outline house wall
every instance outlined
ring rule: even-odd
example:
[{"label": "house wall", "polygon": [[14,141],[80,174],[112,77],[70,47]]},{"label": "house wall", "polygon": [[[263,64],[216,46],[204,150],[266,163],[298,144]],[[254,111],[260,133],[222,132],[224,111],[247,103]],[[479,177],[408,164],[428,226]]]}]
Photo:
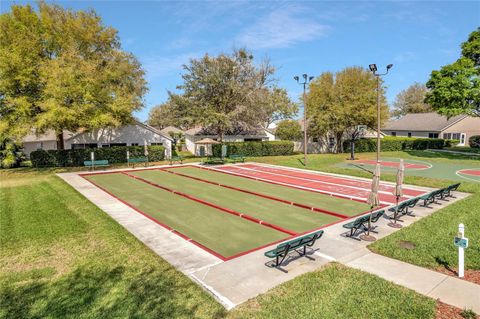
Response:
[{"label": "house wall", "polygon": [[70,139],[65,142],[65,148],[71,149],[73,144],[97,144],[100,148],[103,144],[118,143],[124,143],[130,146],[133,144],[143,145],[145,144],[150,145],[153,143],[161,143],[166,149],[166,157],[171,158],[171,148],[172,144],[171,140],[140,125],[126,125],[118,128],[108,128],[93,130],[94,131],[79,134]]},{"label": "house wall", "polygon": [[275,141],[275,135],[270,132],[265,130],[265,133],[268,139],[268,141]]},{"label": "house wall", "polygon": [[46,150],[55,150],[57,149],[57,145],[56,141],[43,141],[39,142],[23,142],[23,151],[27,157],[28,158],[30,157],[30,153],[37,150],[41,149]]},{"label": "house wall", "polygon": [[465,145],[468,145],[468,140],[471,136],[476,135],[480,135],[480,118],[470,117],[466,117],[466,118],[454,124],[443,131],[442,132],[441,136],[442,138],[444,133],[464,133],[465,135]]}]

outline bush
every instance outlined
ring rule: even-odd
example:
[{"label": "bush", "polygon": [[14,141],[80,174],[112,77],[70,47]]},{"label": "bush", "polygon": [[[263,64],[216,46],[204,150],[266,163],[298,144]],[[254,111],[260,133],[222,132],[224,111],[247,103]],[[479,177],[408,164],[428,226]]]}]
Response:
[{"label": "bush", "polygon": [[472,148],[480,148],[480,135],[475,135],[470,137],[468,143],[469,141],[469,146]]},{"label": "bush", "polygon": [[[413,138],[391,137],[384,137],[381,141],[381,151],[391,151],[414,150],[437,149],[441,149],[444,147],[448,147],[452,146],[455,142],[455,140],[450,140],[427,138]],[[355,152],[376,152],[376,139],[360,139],[355,142]],[[346,152],[350,151],[350,141],[346,140],[344,143],[344,149]]]},{"label": "bush", "polygon": [[278,139],[289,141],[297,141],[301,139],[302,137],[302,130],[301,126],[299,122],[294,120],[284,120],[279,123],[276,129],[276,135]]},{"label": "bush", "polygon": [[0,168],[8,168],[19,167],[24,160],[25,160],[25,156],[21,150],[21,145],[8,138],[4,137],[0,137]]},{"label": "bush", "polygon": [[[249,157],[268,156],[291,155],[294,153],[294,146],[293,142],[287,141],[267,141],[263,142],[230,142],[224,143],[227,147],[227,156],[232,155],[244,155]],[[217,157],[221,156],[221,144],[215,144],[212,149],[213,151],[213,155]]]},{"label": "bush", "polygon": [[[107,160],[111,163],[124,163],[127,161],[126,156],[126,152],[128,149],[131,158],[144,156],[144,146],[117,146],[119,147],[99,148],[78,149],[72,150],[38,150],[31,153],[30,157],[33,166],[37,167],[50,166],[58,166],[62,167],[67,166],[83,166],[84,161],[90,160],[90,154],[93,150],[96,160]],[[165,149],[163,146],[148,146],[149,157],[148,155],[149,161],[156,162],[164,159]]]}]

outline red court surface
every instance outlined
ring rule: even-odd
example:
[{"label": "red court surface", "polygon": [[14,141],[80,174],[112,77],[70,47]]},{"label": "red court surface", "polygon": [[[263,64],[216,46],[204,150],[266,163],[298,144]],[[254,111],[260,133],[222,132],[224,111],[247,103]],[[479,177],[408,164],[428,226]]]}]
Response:
[{"label": "red court surface", "polygon": [[[409,163],[405,162],[404,165],[405,169],[427,169],[431,167],[431,166],[425,164]],[[384,161],[380,161],[381,166],[397,168],[399,166],[399,162]],[[377,163],[376,160],[356,160],[355,163],[371,165],[375,165]]]},{"label": "red court surface", "polygon": [[480,176],[480,169],[462,169],[464,170],[459,170],[458,173],[466,175],[476,176]]},{"label": "red court surface", "polygon": [[[341,177],[303,172],[280,168],[274,168],[266,166],[253,164],[245,164],[234,166],[223,166],[214,168],[214,170],[254,179],[256,179],[300,188],[304,188],[340,197],[365,201],[369,194],[370,190],[370,182]],[[396,197],[392,194],[393,188],[391,185],[381,184],[381,188],[379,194],[380,201],[386,204],[396,204]],[[404,188],[405,196],[400,198],[400,202],[413,196],[417,196],[426,193],[419,190]]]}]

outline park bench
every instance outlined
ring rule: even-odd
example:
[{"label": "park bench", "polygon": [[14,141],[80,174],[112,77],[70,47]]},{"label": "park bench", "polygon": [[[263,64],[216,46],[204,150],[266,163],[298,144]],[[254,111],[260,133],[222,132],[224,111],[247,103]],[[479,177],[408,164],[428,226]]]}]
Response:
[{"label": "park bench", "polygon": [[370,225],[376,223],[385,212],[385,210],[379,210],[371,213],[357,218],[353,221],[343,225],[342,227],[343,227],[350,230],[350,234],[346,236],[351,238],[359,240],[357,237],[357,231],[359,230],[368,231],[366,230],[373,231],[373,227]]},{"label": "park bench", "polygon": [[217,157],[207,157],[207,159],[203,161],[203,164],[224,164],[225,162],[225,160],[221,158]]},{"label": "park bench", "polygon": [[453,184],[443,189],[442,195],[442,199],[444,199],[450,197],[454,197],[451,193],[452,191],[456,191],[460,185],[462,183],[455,183],[457,184]]},{"label": "park bench", "polygon": [[170,159],[170,165],[172,165],[176,162],[177,163],[183,164],[183,157],[181,156],[172,156]]},{"label": "park bench", "polygon": [[245,161],[245,156],[240,154],[232,154],[234,155],[229,155],[229,160],[234,163],[242,162],[243,164]]},{"label": "park bench", "polygon": [[140,157],[136,158],[129,158],[127,161],[128,165],[132,164],[133,168],[136,166],[134,165],[143,163],[145,167],[147,166],[148,162],[148,158],[146,157]]},{"label": "park bench", "polygon": [[437,202],[437,198],[442,198],[443,196],[443,192],[446,190],[442,188],[431,192],[422,196],[419,197],[420,200],[423,200],[423,202],[422,206],[427,207],[429,207],[430,204],[435,203]]},{"label": "park bench", "polygon": [[96,169],[95,168],[95,167],[99,167],[104,166],[102,167],[109,166],[110,166],[108,160],[92,160],[94,161],[88,160],[90,161],[84,161],[84,166],[88,167],[92,170]]},{"label": "park bench", "polygon": [[300,256],[305,256],[306,252],[306,246],[311,247],[324,233],[323,229],[304,236],[298,237],[289,241],[279,244],[275,249],[265,252],[264,255],[269,258],[275,258],[275,263],[274,267],[280,266],[290,252],[296,251]]},{"label": "park bench", "polygon": [[402,202],[395,206],[389,209],[390,212],[394,212],[397,216],[394,215],[395,220],[398,215],[405,215],[414,216],[410,213],[413,213],[408,209],[415,207],[418,202],[419,202],[421,198],[419,197],[415,197]]}]

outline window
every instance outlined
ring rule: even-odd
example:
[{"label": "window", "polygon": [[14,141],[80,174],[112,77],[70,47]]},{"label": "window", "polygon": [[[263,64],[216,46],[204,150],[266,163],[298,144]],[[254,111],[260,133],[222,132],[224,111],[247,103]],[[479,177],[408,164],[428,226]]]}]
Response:
[{"label": "window", "polygon": [[137,146],[140,144],[138,143],[131,143],[131,146]]},{"label": "window", "polygon": [[316,137],[315,136],[312,140],[312,142],[317,143],[319,142],[319,139]]},{"label": "window", "polygon": [[245,137],[244,142],[258,142],[263,140],[260,138],[246,138]]},{"label": "window", "polygon": [[443,135],[443,139],[451,139],[460,140],[461,138],[461,133],[444,133]]},{"label": "window", "polygon": [[439,134],[437,133],[429,133],[429,138],[438,138],[439,136]]},{"label": "window", "polygon": [[408,137],[411,138],[412,137],[412,133],[410,132],[408,132]]},{"label": "window", "polygon": [[99,146],[95,143],[87,143],[85,144],[72,144],[71,147],[73,149],[81,149],[92,148],[96,148]]},{"label": "window", "polygon": [[391,136],[397,136],[397,133],[392,131],[391,134]]},{"label": "window", "polygon": [[163,143],[150,143],[151,146],[163,146]]}]

